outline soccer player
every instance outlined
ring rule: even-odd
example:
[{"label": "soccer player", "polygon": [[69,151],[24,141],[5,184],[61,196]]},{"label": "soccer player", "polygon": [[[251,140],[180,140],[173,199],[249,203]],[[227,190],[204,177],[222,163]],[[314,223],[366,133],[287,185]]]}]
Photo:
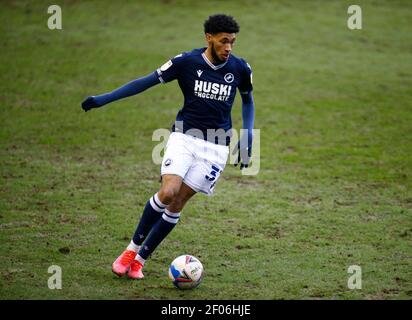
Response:
[{"label": "soccer player", "polygon": [[184,105],[178,113],[167,144],[161,167],[161,187],[147,202],[133,237],[126,249],[113,263],[112,271],[119,276],[127,274],[130,279],[143,279],[142,269],[146,260],[177,224],[182,210],[189,199],[199,192],[209,195],[213,193],[217,181],[225,166],[228,157],[232,123],[231,118],[231,110],[235,97],[237,88],[241,94],[242,102],[243,134],[237,145],[238,159],[235,164],[240,164],[240,170],[248,166],[251,157],[254,117],[254,102],[252,94],[252,72],[250,66],[242,59],[231,54],[240,27],[233,17],[221,13],[209,17],[204,24],[204,29],[207,46],[177,55],[155,71],[144,77],[135,80],[109,93],[85,98],[81,107],[86,111],[129,96],[135,95],[155,85],[177,79],[184,96]]}]

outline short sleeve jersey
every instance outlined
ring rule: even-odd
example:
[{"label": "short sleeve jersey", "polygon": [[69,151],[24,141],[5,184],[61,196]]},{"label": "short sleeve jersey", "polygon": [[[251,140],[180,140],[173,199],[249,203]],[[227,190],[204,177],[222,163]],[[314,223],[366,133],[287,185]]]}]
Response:
[{"label": "short sleeve jersey", "polygon": [[[215,65],[210,62],[204,53],[207,48],[202,48],[180,54],[163,64],[156,72],[159,79],[162,83],[166,83],[176,79],[181,89],[184,96],[184,103],[177,115],[176,120],[183,123],[183,133],[190,129],[199,129],[206,137],[208,129],[216,130],[221,129],[225,130],[226,132],[232,128],[231,111],[237,89],[242,93],[248,93],[253,90],[252,81],[252,69],[246,61],[231,54],[228,60],[221,64]],[[173,130],[177,131],[174,125]]]}]

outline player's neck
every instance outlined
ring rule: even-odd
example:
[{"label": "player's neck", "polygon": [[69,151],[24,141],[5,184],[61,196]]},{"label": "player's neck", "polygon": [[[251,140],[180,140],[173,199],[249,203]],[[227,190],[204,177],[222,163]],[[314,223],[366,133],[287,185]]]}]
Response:
[{"label": "player's neck", "polygon": [[205,53],[206,58],[214,65],[217,65],[222,63],[221,61],[217,61],[213,58],[212,51],[211,47],[207,47],[207,48],[204,53]]}]

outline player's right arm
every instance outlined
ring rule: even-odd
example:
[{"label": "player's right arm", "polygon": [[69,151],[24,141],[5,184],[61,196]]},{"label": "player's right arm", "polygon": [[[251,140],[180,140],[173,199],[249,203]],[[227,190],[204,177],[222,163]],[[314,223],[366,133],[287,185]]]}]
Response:
[{"label": "player's right arm", "polygon": [[128,83],[111,92],[95,96],[90,96],[85,99],[82,103],[82,107],[84,111],[88,111],[93,108],[97,108],[114,101],[128,97],[139,93],[144,91],[149,88],[160,83],[161,81],[158,76],[157,72],[152,72],[152,73],[144,77],[139,78]]},{"label": "player's right arm", "polygon": [[186,54],[182,53],[169,60],[160,67],[157,70],[146,76],[132,81],[117,89],[111,92],[100,95],[87,97],[82,103],[82,107],[86,112],[93,108],[97,108],[114,101],[134,95],[135,95],[151,87],[160,83],[166,83],[178,78],[181,66]]}]

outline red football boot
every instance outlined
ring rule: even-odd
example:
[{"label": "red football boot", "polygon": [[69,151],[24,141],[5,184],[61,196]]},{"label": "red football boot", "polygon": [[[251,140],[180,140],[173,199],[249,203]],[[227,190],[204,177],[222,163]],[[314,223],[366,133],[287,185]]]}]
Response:
[{"label": "red football boot", "polygon": [[128,271],[128,277],[132,279],[143,279],[144,277],[143,273],[142,272],[143,265],[138,261],[137,260],[133,260]]},{"label": "red football boot", "polygon": [[112,269],[113,273],[114,273],[120,277],[126,274],[135,258],[137,253],[131,250],[125,250],[114,262],[112,265]]}]

